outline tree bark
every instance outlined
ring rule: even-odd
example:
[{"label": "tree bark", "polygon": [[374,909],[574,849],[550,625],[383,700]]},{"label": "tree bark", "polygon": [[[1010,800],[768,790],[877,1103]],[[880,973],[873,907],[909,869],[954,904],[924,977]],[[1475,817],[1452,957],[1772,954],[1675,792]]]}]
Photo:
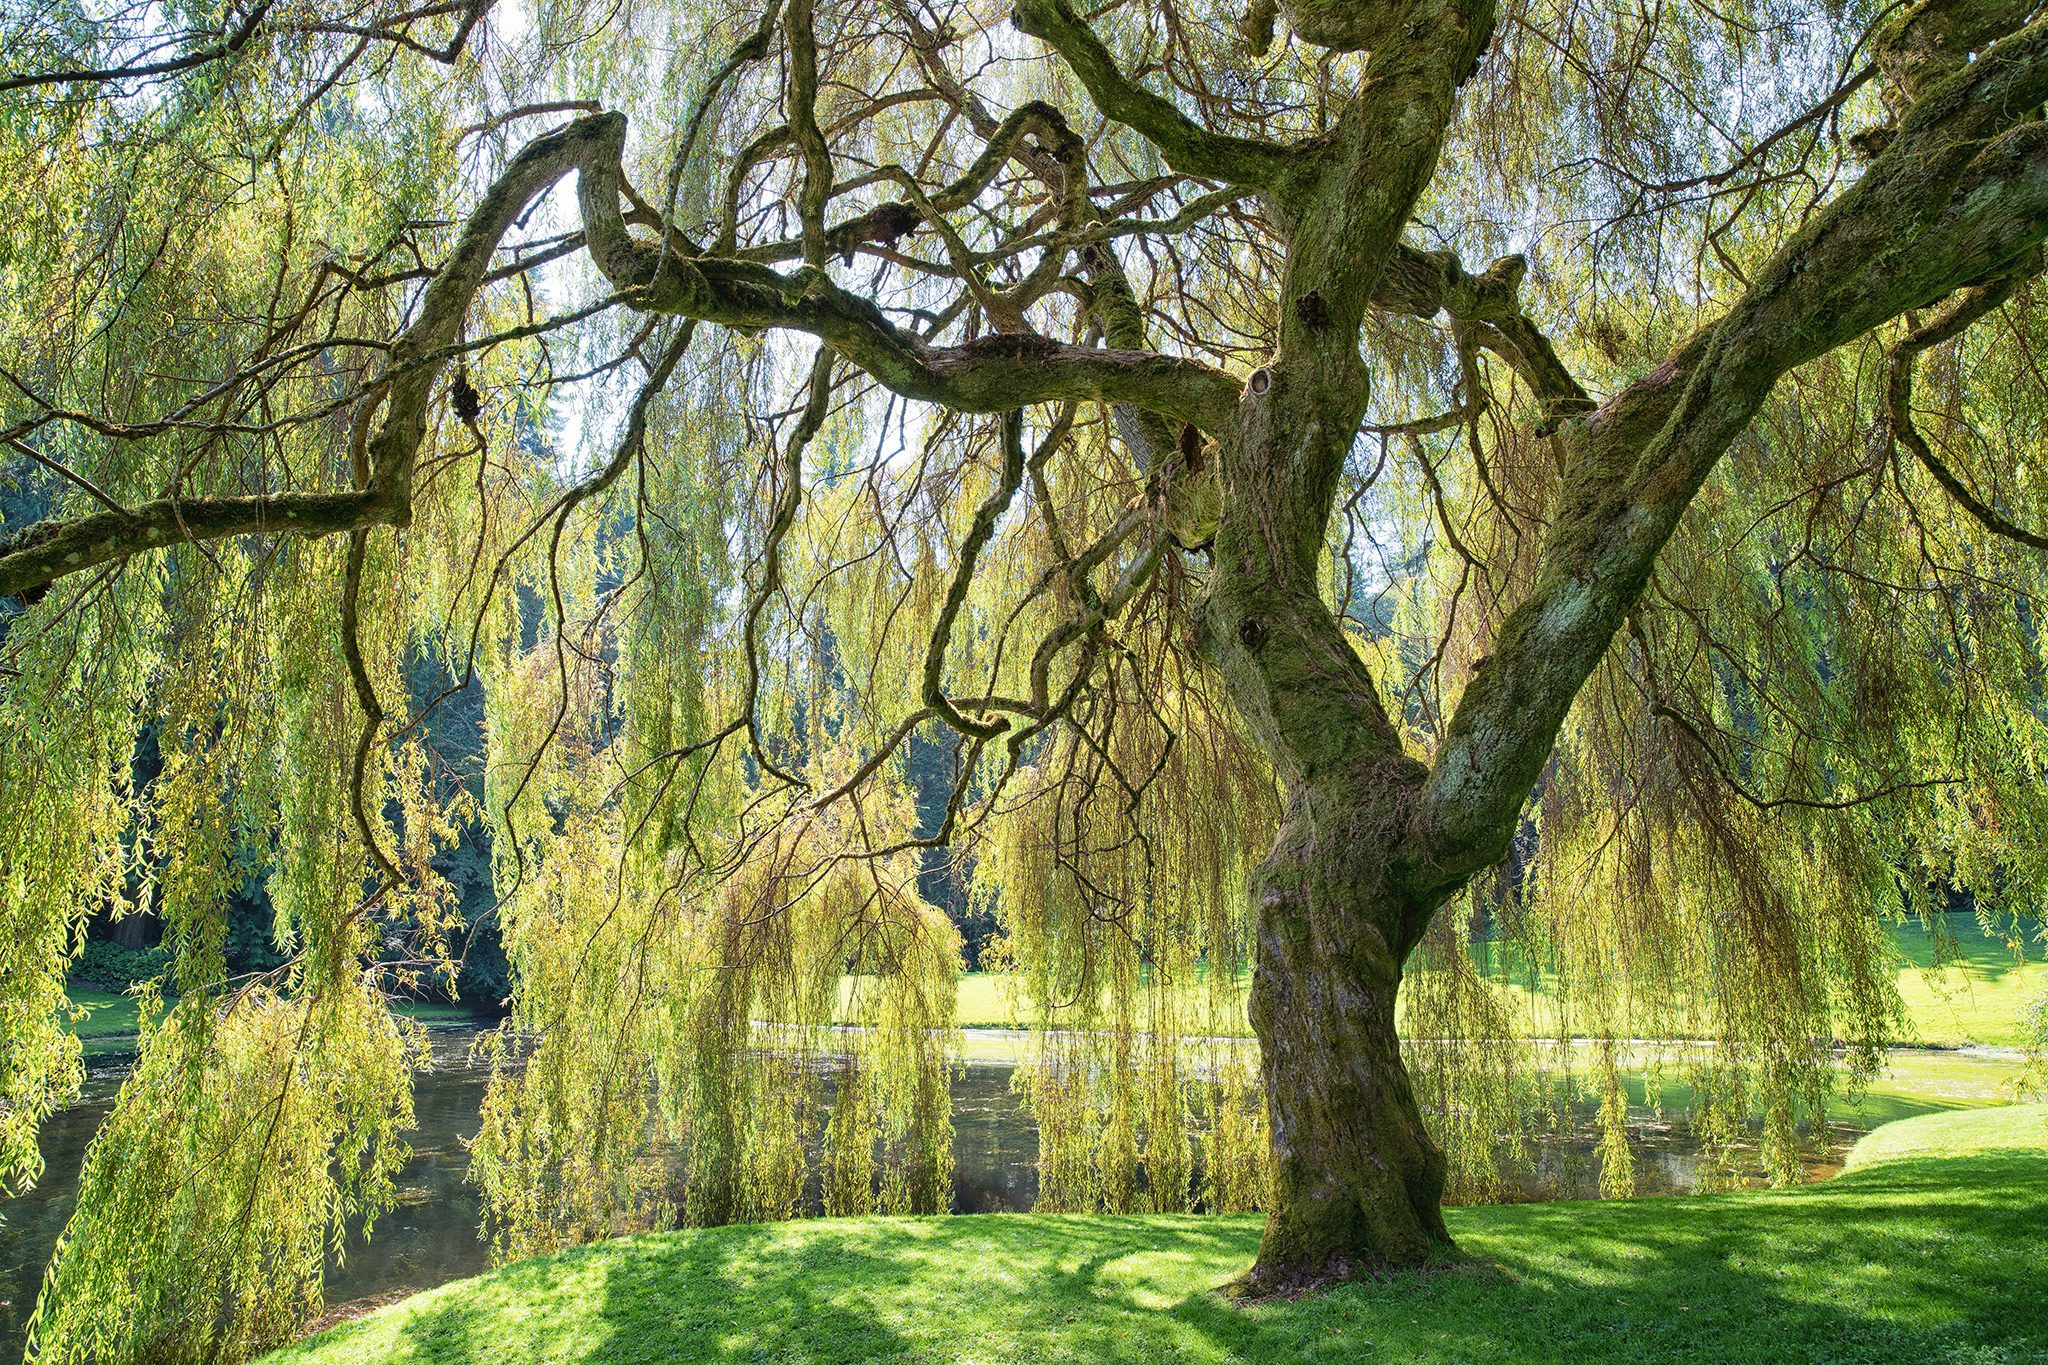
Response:
[{"label": "tree bark", "polygon": [[1290,1294],[1326,1282],[1422,1265],[1453,1252],[1441,1212],[1446,1162],[1425,1127],[1401,1053],[1394,1017],[1403,962],[1414,945],[1403,926],[1427,921],[1389,886],[1386,857],[1405,788],[1381,782],[1377,792],[1334,783],[1301,793],[1279,842],[1254,883],[1259,900],[1257,967],[1251,997],[1251,1019],[1262,1046],[1262,1078],[1269,1109],[1277,1195],[1247,1289],[1256,1294]]},{"label": "tree bark", "polygon": [[[1253,881],[1259,937],[1250,1016],[1259,1039],[1277,1181],[1261,1252],[1243,1288],[1258,1295],[1298,1292],[1329,1281],[1423,1265],[1453,1252],[1440,1211],[1445,1165],[1425,1126],[1400,1054],[1394,1012],[1404,964],[1446,893],[1409,889],[1435,884],[1405,857],[1416,795],[1428,778],[1383,710],[1375,683],[1318,590],[1328,485],[1299,473],[1328,465],[1332,438],[1347,445],[1356,412],[1318,410],[1334,403],[1330,387],[1303,384],[1280,366],[1249,383],[1236,438],[1221,446],[1226,497],[1206,615],[1208,637],[1238,709],[1274,764],[1288,803],[1282,834]],[[1362,381],[1343,396],[1357,403]]]},{"label": "tree bark", "polygon": [[[1275,354],[1244,386],[1234,430],[1218,441],[1222,499],[1206,618],[1209,642],[1235,701],[1283,784],[1289,809],[1282,835],[1256,878],[1259,947],[1250,1010],[1259,1037],[1276,1177],[1275,1200],[1247,1290],[1255,1294],[1292,1293],[1327,1281],[1420,1266],[1453,1251],[1440,1211],[1446,1164],[1425,1127],[1400,1052],[1394,1017],[1403,964],[1447,891],[1422,900],[1404,890],[1418,881],[1404,858],[1407,825],[1427,774],[1386,714],[1375,681],[1321,594],[1320,575],[1337,486],[1368,406],[1371,379],[1357,344],[1367,305],[1391,285],[1414,283],[1397,242],[1435,165],[1456,94],[1493,29],[1492,0],[1430,0],[1405,12],[1408,37],[1374,52],[1366,92],[1340,119],[1327,158],[1271,195],[1289,241]],[[1447,261],[1420,261],[1438,299],[1455,274]],[[1511,294],[1517,264],[1484,289],[1496,305]]]}]

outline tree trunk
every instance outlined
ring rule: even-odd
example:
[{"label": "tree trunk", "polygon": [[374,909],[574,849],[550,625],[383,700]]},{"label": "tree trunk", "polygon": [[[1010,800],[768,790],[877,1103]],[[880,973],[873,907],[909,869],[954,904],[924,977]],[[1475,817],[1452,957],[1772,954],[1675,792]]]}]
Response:
[{"label": "tree trunk", "polygon": [[1421,1265],[1452,1250],[1440,1210],[1446,1165],[1426,1130],[1400,1053],[1394,1018],[1402,966],[1436,910],[1463,879],[1407,865],[1415,798],[1429,776],[1385,710],[1377,684],[1321,590],[1338,487],[1369,406],[1371,379],[1358,348],[1365,315],[1435,164],[1459,85],[1470,75],[1494,25],[1494,0],[1437,0],[1401,7],[1286,0],[1287,15],[1330,45],[1373,48],[1367,92],[1332,129],[1333,158],[1268,196],[1288,240],[1272,357],[1246,378],[1234,429],[1215,433],[1220,497],[1205,634],[1236,704],[1288,794],[1283,834],[1255,880],[1260,937],[1252,1000],[1276,1169],[1276,1199],[1248,1288],[1257,1293],[1287,1292],[1335,1279]]},{"label": "tree trunk", "polygon": [[1400,1051],[1394,1020],[1402,963],[1412,946],[1405,927],[1427,920],[1386,887],[1383,852],[1389,847],[1374,793],[1324,791],[1319,799],[1296,800],[1286,831],[1255,883],[1260,902],[1258,953],[1250,1016],[1262,1046],[1262,1076],[1270,1117],[1277,1196],[1247,1288],[1257,1294],[1292,1293],[1330,1281],[1418,1266],[1440,1258],[1453,1249],[1441,1214],[1445,1161],[1426,1130]]},{"label": "tree trunk", "polygon": [[1440,1210],[1446,1166],[1424,1125],[1399,1049],[1394,1013],[1402,968],[1436,910],[1463,880],[1411,865],[1411,820],[1428,771],[1407,752],[1363,661],[1321,594],[1319,578],[1336,479],[1362,410],[1367,380],[1353,352],[1340,348],[1316,382],[1306,382],[1285,363],[1252,376],[1235,440],[1220,443],[1224,500],[1206,609],[1207,635],[1234,701],[1286,792],[1287,812],[1280,837],[1253,881],[1259,938],[1250,1014],[1262,1047],[1262,1076],[1276,1169],[1275,1201],[1247,1290],[1260,1294],[1294,1292],[1323,1282],[1421,1265],[1452,1251]]}]

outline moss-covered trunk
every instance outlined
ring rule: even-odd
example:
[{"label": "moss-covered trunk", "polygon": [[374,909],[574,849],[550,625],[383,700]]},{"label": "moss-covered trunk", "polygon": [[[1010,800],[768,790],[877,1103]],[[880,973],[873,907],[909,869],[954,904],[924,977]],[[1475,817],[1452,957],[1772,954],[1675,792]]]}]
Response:
[{"label": "moss-covered trunk", "polygon": [[1220,494],[1206,634],[1240,712],[1273,764],[1289,805],[1282,836],[1258,875],[1259,950],[1252,1004],[1277,1169],[1277,1196],[1250,1288],[1267,1293],[1427,1261],[1449,1248],[1440,1209],[1445,1165],[1424,1127],[1400,1053],[1394,1017],[1402,963],[1458,879],[1419,874],[1403,857],[1416,798],[1428,776],[1387,713],[1378,687],[1325,598],[1322,582],[1338,485],[1368,408],[1371,380],[1358,347],[1368,301],[1383,282],[1405,225],[1433,172],[1458,87],[1471,72],[1494,26],[1494,0],[1421,0],[1407,5],[1301,3],[1286,12],[1314,41],[1372,49],[1368,85],[1332,128],[1327,157],[1301,162],[1265,198],[1288,242],[1270,361],[1247,378],[1233,429],[1217,433]]},{"label": "moss-covered trunk", "polygon": [[1416,920],[1385,885],[1381,815],[1369,793],[1328,791],[1301,803],[1260,879],[1259,943],[1250,1015],[1262,1045],[1263,1084],[1270,1114],[1277,1197],[1249,1287],[1260,1293],[1283,1292],[1333,1279],[1425,1263],[1451,1247],[1440,1209],[1445,1174],[1444,1159],[1427,1132],[1401,1055],[1395,1025],[1396,1001],[1407,944],[1399,926]]},{"label": "moss-covered trunk", "polygon": [[1274,765],[1288,804],[1282,833],[1255,880],[1259,946],[1250,1013],[1262,1046],[1263,1087],[1271,1121],[1277,1199],[1249,1288],[1258,1293],[1285,1292],[1333,1279],[1425,1263],[1450,1248],[1440,1210],[1445,1165],[1424,1126],[1400,1053],[1394,1018],[1402,966],[1456,880],[1420,875],[1405,857],[1416,796],[1428,776],[1386,714],[1374,681],[1321,594],[1319,581],[1332,481],[1366,385],[1347,355],[1305,383],[1292,366],[1276,365],[1249,384],[1237,438],[1222,445],[1225,513],[1218,528],[1207,618],[1209,638],[1238,708]]}]

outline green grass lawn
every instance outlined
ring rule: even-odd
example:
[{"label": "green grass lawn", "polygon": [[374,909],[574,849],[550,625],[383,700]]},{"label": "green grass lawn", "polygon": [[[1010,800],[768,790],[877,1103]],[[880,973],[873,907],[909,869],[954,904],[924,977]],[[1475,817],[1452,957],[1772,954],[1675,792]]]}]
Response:
[{"label": "green grass lawn", "polygon": [[[138,1024],[138,1002],[131,996],[73,982],[66,987],[68,1002],[87,1011],[83,1019],[66,1025],[78,1035],[87,1057],[134,1052]],[[493,1018],[461,1004],[402,1000],[393,1002],[394,1012],[416,1019],[429,1027],[476,1024]]]},{"label": "green grass lawn", "polygon": [[999,1215],[926,1219],[822,1220],[632,1237],[521,1263],[420,1295],[266,1358],[276,1365],[497,1362],[1148,1362],[1437,1361],[1953,1362],[1989,1365],[2048,1360],[2048,1105],[1909,1120],[1866,1138],[1852,1169],[1831,1183],[1785,1192],[1450,1210],[1466,1264],[1242,1308],[1217,1291],[1249,1265],[1260,1231],[1254,1218]]},{"label": "green grass lawn", "polygon": [[[1845,1167],[1858,1168],[1887,1161],[1966,1156],[1998,1152],[2038,1153],[2048,1148],[2048,1103],[2003,1106],[1975,1112],[1937,1113],[1889,1124],[1867,1134],[1851,1149]],[[2048,1189],[2041,1190],[2041,1196],[2048,1200]],[[2048,1252],[2048,1240],[2041,1249]],[[2041,1234],[2048,1239],[2048,1228]]]},{"label": "green grass lawn", "polygon": [[67,989],[67,1000],[87,1011],[84,1017],[67,1025],[79,1038],[82,1049],[88,1057],[134,1051],[133,1042],[138,1026],[137,1002],[131,997],[73,983]]},{"label": "green grass lawn", "polygon": [[67,990],[67,997],[71,1003],[87,1011],[85,1017],[72,1024],[72,1030],[84,1039],[135,1034],[137,1030],[138,1013],[136,999],[126,995],[73,984]]},{"label": "green grass lawn", "polygon": [[1901,951],[1916,966],[1900,971],[1899,988],[1921,1042],[1944,1047],[1972,1043],[2002,1047],[2022,1046],[2019,1022],[2024,1005],[2048,988],[2048,962],[2043,962],[2041,944],[2029,944],[2027,961],[2019,962],[2009,944],[1984,935],[1971,915],[1951,915],[1946,918],[1960,956],[1950,965],[1933,969],[1935,943],[1917,923],[1894,929],[1894,938]]}]

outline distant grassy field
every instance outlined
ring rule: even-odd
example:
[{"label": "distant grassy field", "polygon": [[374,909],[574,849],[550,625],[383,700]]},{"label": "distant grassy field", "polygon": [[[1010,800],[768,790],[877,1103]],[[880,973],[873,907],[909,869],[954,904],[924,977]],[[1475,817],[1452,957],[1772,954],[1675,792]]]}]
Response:
[{"label": "distant grassy field", "polygon": [[[1947,1047],[1973,1044],[2005,1048],[2020,1046],[2019,1019],[2023,1006],[2048,986],[2048,963],[2040,960],[2040,944],[2032,945],[2029,959],[2021,963],[2006,943],[1986,937],[1969,915],[1951,915],[1947,921],[1958,951],[1950,965],[1931,969],[1936,950],[1931,936],[1916,923],[1894,928],[1893,937],[1908,965],[1899,974],[1899,987],[1913,1023],[1913,1035],[1900,1041]],[[979,971],[960,975],[956,1008],[959,1026],[966,1029],[1015,1029],[1028,1026],[1035,1011],[1021,995],[1017,976]],[[93,1012],[76,1030],[83,1040],[117,1038],[135,1033],[135,1003],[123,996],[74,983],[69,998]],[[464,1005],[401,1001],[397,1010],[428,1023],[474,1023],[480,1013]],[[1219,1032],[1227,1036],[1251,1036],[1240,1009]],[[983,1050],[1007,1060],[1011,1053],[994,1040]]]},{"label": "distant grassy field", "polygon": [[[1955,945],[1948,965],[1935,970],[1936,945],[1932,936],[1916,922],[1893,927],[1892,937],[1904,962],[1897,981],[1913,1027],[1911,1036],[1898,1041],[1945,1047],[1969,1045],[2015,1047],[2022,1044],[2018,1023],[2023,1006],[2048,986],[2048,961],[2042,960],[2043,944],[2027,944],[2028,959],[2021,961],[2006,942],[1986,936],[1970,914],[1950,914],[1945,921]],[[1029,1002],[1021,998],[1015,976],[979,971],[961,975],[957,1000],[958,1022],[963,1029],[1024,1027],[1032,1013]],[[1241,1037],[1251,1033],[1238,1011],[1225,1032]],[[1534,1004],[1538,1019],[1544,1018],[1547,993],[1538,987]],[[1531,993],[1519,986],[1511,988],[1525,997]]]},{"label": "distant grassy field", "polygon": [[1988,1057],[1953,1051],[1894,1051],[1888,1059],[1885,1072],[1855,1101],[1839,1095],[1828,1103],[1829,1119],[1856,1127],[1871,1127],[1919,1115],[1956,1110],[1973,1110],[2008,1104],[2013,1097],[2012,1084],[2021,1074],[2021,1062],[2005,1057]]},{"label": "distant grassy field", "polygon": [[395,1013],[415,1020],[429,1027],[476,1025],[481,1021],[495,1023],[496,1013],[467,1004],[432,1001],[399,1000],[391,1003]]},{"label": "distant grassy field", "polygon": [[[1900,971],[1899,986],[1910,1012],[1914,1033],[1903,1041],[1951,1048],[1968,1044],[2011,1048],[2020,1045],[2019,1015],[2026,1002],[2048,985],[2048,962],[2018,962],[2008,944],[1984,936],[1972,917],[1954,914],[1946,923],[1956,947],[1952,965],[1931,970],[1936,948],[1929,934],[1916,924],[1897,927],[1892,934],[1907,965]],[[1839,1122],[1870,1126],[1937,1110],[1978,1107],[2006,1102],[2019,1065],[2008,1059],[1937,1053],[1894,1053],[1888,1071],[1854,1101],[1839,1099],[1830,1105],[1830,1117]],[[976,1062],[1016,1063],[1026,1059],[1026,1042],[1008,1032],[1025,1027],[1032,1013],[1015,976],[980,971],[959,977],[957,1008],[959,1025],[966,1030],[963,1059]],[[124,996],[74,984],[69,997],[91,1013],[76,1027],[89,1055],[127,1051],[136,1026],[134,1001]],[[476,1023],[480,1015],[465,1006],[406,1001],[396,1008],[430,1025]],[[1251,1030],[1239,1014],[1220,1034],[1249,1040]],[[1668,1105],[1682,1107],[1684,1096],[1676,1091],[1665,1097]],[[1633,1087],[1638,1104],[1647,1100],[1639,1083]]]},{"label": "distant grassy field", "polygon": [[[2019,1022],[2022,1007],[2048,985],[2048,964],[2040,960],[2040,944],[2029,945],[2030,957],[2022,963],[2007,943],[1985,936],[1971,915],[1948,915],[1948,966],[1930,968],[1938,952],[1932,935],[1916,923],[1895,927],[1891,933],[1905,963],[1897,980],[1913,1029],[1902,1041],[1946,1050],[1970,1045],[2007,1049],[2021,1045]],[[2021,1065],[2011,1058],[1937,1050],[1893,1052],[1885,1072],[1854,1099],[1839,1095],[1829,1105],[1829,1119],[1862,1128],[1918,1115],[2007,1104]],[[1027,1055],[1025,1041],[996,1031],[1021,1029],[1031,1013],[1014,976],[983,972],[960,976],[957,1010],[966,1038],[963,1056],[970,1061],[1019,1062]],[[1684,1088],[1671,1084],[1661,1097],[1666,1108],[1682,1109],[1689,1100]],[[1630,1082],[1631,1099],[1639,1108],[1649,1101],[1640,1079]],[[1249,1038],[1250,1028],[1239,1019],[1227,1035]]]},{"label": "distant grassy field", "polygon": [[86,1055],[91,1056],[109,1052],[132,1051],[131,1042],[137,1030],[137,1001],[125,995],[74,984],[67,989],[67,996],[71,1003],[86,1010],[86,1017],[69,1025],[79,1038]]},{"label": "distant grassy field", "polygon": [[[87,1011],[85,1018],[67,1026],[79,1037],[87,1057],[132,1052],[138,1027],[138,1007],[134,997],[72,982],[65,992],[70,1003]],[[473,1024],[488,1016],[460,1004],[401,1000],[393,1003],[394,1012],[416,1019],[430,1027]]]},{"label": "distant grassy field", "polygon": [[2007,943],[1985,936],[1971,915],[1949,915],[1946,922],[1955,939],[1960,959],[1939,969],[1931,968],[1937,948],[1931,936],[1916,923],[1894,929],[1894,938],[1904,956],[1915,965],[1900,971],[1899,989],[1918,1033],[1917,1041],[1938,1046],[1973,1044],[2003,1047],[2021,1046],[2019,1023],[2022,1007],[2048,987],[2048,965],[2039,942],[2026,945],[2027,959],[2022,963]]},{"label": "distant grassy field", "polygon": [[621,1238],[515,1264],[408,1299],[274,1354],[275,1365],[518,1365],[522,1362],[962,1362],[1490,1362],[1949,1362],[1996,1365],[2048,1360],[2048,1302],[2040,1280],[2048,1199],[2048,1105],[1902,1122],[1865,1138],[1841,1178],[1785,1192],[1450,1209],[1446,1217],[1467,1261],[1284,1301],[1239,1306],[1218,1291],[1251,1263],[1260,1223],[1249,1217],[987,1215],[913,1219],[808,1220]]}]

